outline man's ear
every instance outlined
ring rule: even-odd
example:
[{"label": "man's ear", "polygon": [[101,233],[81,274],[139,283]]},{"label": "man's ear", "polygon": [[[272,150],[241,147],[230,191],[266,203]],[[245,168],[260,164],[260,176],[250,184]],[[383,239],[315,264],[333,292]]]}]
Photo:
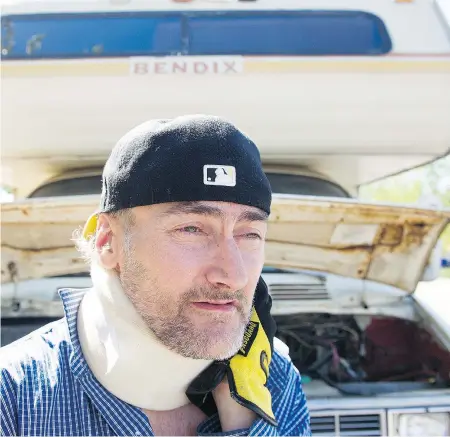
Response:
[{"label": "man's ear", "polygon": [[97,231],[95,245],[95,249],[98,254],[101,265],[107,269],[117,269],[119,262],[119,250],[118,239],[116,234],[118,230],[117,224],[112,222],[112,218],[105,214],[100,214],[98,218]]}]

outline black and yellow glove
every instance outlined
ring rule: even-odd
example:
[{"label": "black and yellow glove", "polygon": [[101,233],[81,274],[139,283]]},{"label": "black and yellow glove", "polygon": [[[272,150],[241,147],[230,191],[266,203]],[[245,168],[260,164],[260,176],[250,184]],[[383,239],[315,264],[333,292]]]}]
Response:
[{"label": "black and yellow glove", "polygon": [[269,368],[273,352],[273,340],[276,330],[276,324],[270,313],[272,302],[267,286],[262,278],[260,278],[255,293],[254,303],[250,321],[245,332],[242,346],[234,356],[227,360],[214,362],[192,381],[186,392],[188,399],[206,414],[211,415],[218,411],[212,396],[212,392],[226,376],[228,381],[232,398],[238,403],[251,410],[273,425],[278,426],[272,410],[272,402],[271,395],[266,385],[269,377]]}]

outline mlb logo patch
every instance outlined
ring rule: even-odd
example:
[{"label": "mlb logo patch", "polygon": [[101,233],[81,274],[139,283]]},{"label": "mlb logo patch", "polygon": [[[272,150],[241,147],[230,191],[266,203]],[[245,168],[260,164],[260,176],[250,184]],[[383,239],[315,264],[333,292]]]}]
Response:
[{"label": "mlb logo patch", "polygon": [[229,186],[236,186],[236,170],[234,166],[212,165],[205,165],[203,169],[204,177],[204,185]]}]

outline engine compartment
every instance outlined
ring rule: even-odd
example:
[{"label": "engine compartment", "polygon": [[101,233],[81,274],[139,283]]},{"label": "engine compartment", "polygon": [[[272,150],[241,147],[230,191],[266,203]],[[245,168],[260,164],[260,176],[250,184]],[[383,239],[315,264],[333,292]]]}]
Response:
[{"label": "engine compartment", "polygon": [[[391,317],[371,316],[335,315],[325,313],[276,316],[277,328],[276,336],[289,347],[289,354],[294,364],[301,372],[304,387],[307,392],[309,386],[318,397],[339,395],[368,396],[428,389],[450,388],[450,353],[441,346],[428,331],[415,322]],[[26,318],[6,319],[2,318],[1,345],[5,346],[34,330],[59,318]]]},{"label": "engine compartment", "polygon": [[360,395],[365,396],[429,388],[450,388],[450,353],[442,348],[426,330],[414,322],[390,317],[379,317],[325,314],[321,313],[277,317],[277,337],[287,344],[292,361],[301,373],[304,383],[320,380],[339,391],[342,395]]}]

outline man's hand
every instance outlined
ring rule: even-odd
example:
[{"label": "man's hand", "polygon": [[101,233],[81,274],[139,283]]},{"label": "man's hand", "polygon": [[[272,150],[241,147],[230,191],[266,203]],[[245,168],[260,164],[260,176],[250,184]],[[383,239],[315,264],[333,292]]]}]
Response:
[{"label": "man's hand", "polygon": [[236,402],[231,396],[230,389],[226,378],[212,391],[213,398],[217,407],[221,425],[222,431],[226,432],[250,428],[253,423],[257,418],[257,415],[252,411]]}]

